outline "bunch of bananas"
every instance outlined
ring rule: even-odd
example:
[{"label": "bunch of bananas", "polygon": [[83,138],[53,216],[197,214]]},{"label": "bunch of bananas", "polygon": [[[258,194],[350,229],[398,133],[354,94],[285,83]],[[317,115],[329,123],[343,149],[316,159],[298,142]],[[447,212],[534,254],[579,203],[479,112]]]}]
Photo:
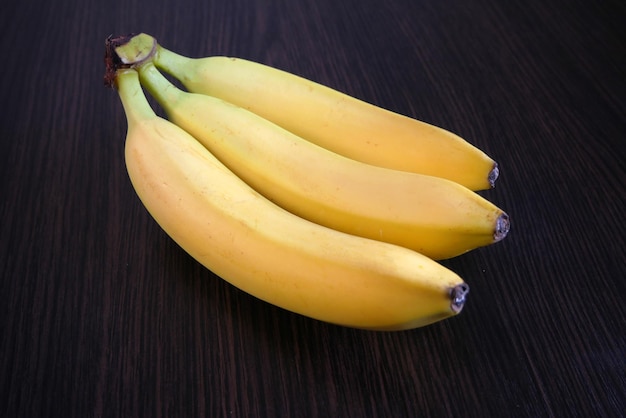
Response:
[{"label": "bunch of bananas", "polygon": [[[498,165],[483,152],[446,130],[391,112],[297,76],[257,63],[229,57],[187,58],[166,49],[145,33],[106,39],[107,83],[117,89],[129,123],[124,151],[130,180],[143,204],[167,234],[200,263],[235,286],[263,300],[300,314],[339,325],[376,330],[401,330],[422,326],[460,313],[470,289],[458,275],[436,262],[504,239],[509,229],[508,215],[474,191],[492,187],[498,175]],[[158,116],[144,93],[144,87],[163,109],[167,117]],[[179,81],[185,89],[178,88],[160,70]]]}]

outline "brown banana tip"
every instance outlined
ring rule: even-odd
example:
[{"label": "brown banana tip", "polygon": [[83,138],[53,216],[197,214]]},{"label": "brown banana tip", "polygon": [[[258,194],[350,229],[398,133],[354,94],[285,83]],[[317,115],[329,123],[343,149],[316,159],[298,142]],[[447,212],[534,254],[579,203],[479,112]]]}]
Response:
[{"label": "brown banana tip", "polygon": [[458,285],[451,289],[450,293],[451,303],[451,307],[452,311],[456,314],[460,313],[466,301],[470,289],[466,282]]},{"label": "brown banana tip", "polygon": [[495,187],[495,183],[499,176],[499,169],[498,165],[495,161],[492,168],[488,175],[488,181],[490,185],[491,189]]},{"label": "brown banana tip", "polygon": [[506,237],[510,229],[510,220],[508,214],[503,213],[496,219],[496,226],[494,234],[494,242],[500,241]]}]

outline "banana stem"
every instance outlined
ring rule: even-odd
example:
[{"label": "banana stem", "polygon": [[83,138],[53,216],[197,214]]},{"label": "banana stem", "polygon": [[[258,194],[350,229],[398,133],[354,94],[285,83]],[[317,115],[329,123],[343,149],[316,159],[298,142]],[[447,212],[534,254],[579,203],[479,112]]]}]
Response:
[{"label": "banana stem", "polygon": [[152,59],[156,52],[157,44],[156,39],[149,35],[143,33],[136,35],[132,34],[106,40],[111,43],[112,48],[122,64],[129,66],[136,66]]},{"label": "banana stem", "polygon": [[194,59],[183,56],[168,50],[157,44],[155,57],[154,60],[156,65],[162,70],[171,75],[176,75],[184,84],[186,76],[184,69],[188,67],[189,63]]},{"label": "banana stem", "polygon": [[167,111],[174,106],[180,99],[182,91],[173,84],[161,73],[160,73],[151,60],[137,67],[141,81],[144,86],[154,98],[158,101],[165,107]]},{"label": "banana stem", "polygon": [[140,121],[158,117],[149,103],[141,87],[139,80],[139,76],[136,70],[132,69],[121,69],[116,72],[115,83],[126,114],[129,126]]},{"label": "banana stem", "polygon": [[109,36],[105,42],[105,58],[106,70],[104,78],[105,85],[114,87],[118,69],[131,68],[141,65],[146,62],[150,62],[156,54],[157,46],[156,39],[144,33],[137,35],[135,34],[123,35],[115,37]]}]

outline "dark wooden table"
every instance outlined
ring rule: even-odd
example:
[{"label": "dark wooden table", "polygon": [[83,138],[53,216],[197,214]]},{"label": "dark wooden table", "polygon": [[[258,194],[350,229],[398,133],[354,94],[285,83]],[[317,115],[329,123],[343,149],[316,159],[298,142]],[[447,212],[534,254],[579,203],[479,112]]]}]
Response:
[{"label": "dark wooden table", "polygon": [[[624,416],[626,387],[625,146],[626,126],[624,1],[549,0],[540,2],[481,0],[359,0],[85,1],[59,0],[48,2],[9,2],[3,6],[1,24],[0,208],[0,417],[609,417]],[[276,308],[235,289],[195,262],[163,233],[141,205],[127,178],[123,157],[126,122],[117,94],[102,85],[104,41],[109,34],[149,32],[169,48],[190,56],[221,54],[244,57],[292,71],[382,106],[445,127],[465,137],[497,159],[503,172],[496,188],[483,194],[510,213],[513,230],[504,242],[444,262],[471,285],[470,299],[460,316],[421,329],[394,333],[365,332],[321,323]]]}]

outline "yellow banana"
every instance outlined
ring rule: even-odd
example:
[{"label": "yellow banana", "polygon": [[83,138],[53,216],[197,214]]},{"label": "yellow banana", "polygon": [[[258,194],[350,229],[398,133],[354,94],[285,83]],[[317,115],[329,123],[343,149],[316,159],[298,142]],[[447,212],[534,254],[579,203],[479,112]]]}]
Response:
[{"label": "yellow banana", "polygon": [[234,174],[188,133],[169,121],[156,115],[143,93],[137,72],[132,69],[119,69],[114,80],[128,119],[125,155],[129,177],[142,202],[161,227],[187,252],[210,270],[235,286],[261,299],[291,311],[324,321],[351,327],[380,330],[398,330],[418,327],[455,315],[462,309],[469,288],[458,275],[434,261],[414,251],[398,246],[347,234],[312,223],[288,212],[263,197]]},{"label": "yellow banana", "polygon": [[352,234],[404,246],[434,259],[451,258],[475,248],[497,242],[507,235],[509,224],[507,214],[487,200],[457,183],[441,178],[383,168],[362,163],[334,153],[305,140],[247,110],[210,96],[182,91],[169,82],[149,60],[136,67],[142,82],[165,110],[170,120],[191,134],[232,171],[266,197],[295,214],[328,227]]},{"label": "yellow banana", "polygon": [[148,35],[142,34],[137,36],[146,46],[154,42],[156,53],[154,60],[157,67],[180,80],[188,91],[211,95],[245,108],[312,142],[342,155],[370,164],[400,170],[447,178],[475,191],[493,187],[499,173],[496,162],[479,149],[455,134],[436,126],[386,110],[304,78],[261,64],[238,58],[219,56],[200,58],[190,58],[175,53],[159,45]]}]

